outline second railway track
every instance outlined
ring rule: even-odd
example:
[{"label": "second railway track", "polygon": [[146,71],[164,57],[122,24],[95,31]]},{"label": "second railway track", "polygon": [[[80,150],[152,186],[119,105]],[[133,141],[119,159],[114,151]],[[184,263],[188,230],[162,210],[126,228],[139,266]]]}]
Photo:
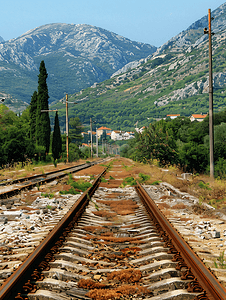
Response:
[{"label": "second railway track", "polygon": [[102,159],[91,162],[88,162],[68,167],[63,168],[59,170],[56,170],[42,174],[32,175],[28,177],[23,177],[19,179],[14,179],[5,181],[0,184],[3,187],[0,192],[0,199],[4,199],[15,195],[19,193],[23,190],[30,189],[38,185],[41,185],[54,180],[57,179],[65,177],[68,173],[73,173],[90,167],[96,164],[102,163],[107,161],[107,159]]},{"label": "second railway track", "polygon": [[[139,184],[135,191],[134,187],[117,188],[117,182],[114,187],[109,188],[107,182],[97,189],[100,179],[97,178],[93,187],[77,200],[65,217],[60,221],[50,234],[36,249],[11,277],[1,286],[0,299],[31,299],[35,300],[54,299],[58,300],[81,299],[150,299],[154,300],[167,299],[225,299],[226,291],[198,257],[184,241],[159,211],[144,189]],[[114,176],[120,178],[120,165],[115,165]]]}]

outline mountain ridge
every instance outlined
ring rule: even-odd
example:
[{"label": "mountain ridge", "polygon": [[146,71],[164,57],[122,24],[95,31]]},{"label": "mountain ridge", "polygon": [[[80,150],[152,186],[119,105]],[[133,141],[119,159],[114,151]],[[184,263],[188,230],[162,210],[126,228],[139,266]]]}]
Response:
[{"label": "mountain ridge", "polygon": [[[86,89],[78,93],[71,95],[71,101],[85,101],[85,104],[80,103],[76,107],[70,109],[69,115],[78,115],[84,123],[88,122],[86,115],[93,116],[97,123],[116,129],[126,130],[130,130],[134,129],[134,124],[139,121],[140,126],[147,126],[149,121],[158,118],[164,118],[168,114],[178,113],[184,116],[188,116],[194,113],[206,113],[208,110],[209,50],[208,35],[204,35],[203,28],[208,27],[206,23],[207,17],[205,16],[189,26],[187,30],[183,31],[159,48],[151,55],[146,58],[132,62],[115,73],[109,80],[99,83],[91,88]],[[214,18],[212,22],[212,27],[215,33],[212,38],[213,66],[214,104],[214,112],[220,111],[226,107],[226,65],[225,61],[226,55],[225,49],[226,31],[226,2],[211,13]]]},{"label": "mountain ridge", "polygon": [[[78,24],[52,23],[32,29],[17,38],[0,43],[0,91],[5,87],[4,92],[19,97],[26,102],[30,102],[30,97],[37,86],[37,78],[40,61],[44,59],[49,76],[48,82],[50,97],[50,102],[61,98],[65,92],[72,93],[86,87],[109,78],[112,73],[131,61],[147,56],[155,51],[156,47],[146,44],[132,41],[114,33],[98,27],[84,24]],[[29,86],[24,93],[19,86],[22,77]],[[11,80],[11,86],[6,82]],[[13,72],[14,78],[10,77]],[[64,90],[61,89],[64,85]]]}]

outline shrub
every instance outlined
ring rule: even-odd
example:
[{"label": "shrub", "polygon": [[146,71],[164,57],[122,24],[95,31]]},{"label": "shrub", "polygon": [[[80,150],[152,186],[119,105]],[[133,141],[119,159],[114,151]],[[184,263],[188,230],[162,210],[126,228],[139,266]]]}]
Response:
[{"label": "shrub", "polygon": [[219,158],[217,162],[215,164],[214,170],[215,176],[216,178],[225,179],[226,179],[226,159],[220,158]]},{"label": "shrub", "polygon": [[144,173],[139,173],[139,182],[142,183],[148,181],[150,179],[150,175],[142,174]]},{"label": "shrub", "polygon": [[210,186],[209,188],[209,183],[207,183],[205,184],[204,182],[200,181],[198,185],[200,188],[208,190],[211,190]]}]

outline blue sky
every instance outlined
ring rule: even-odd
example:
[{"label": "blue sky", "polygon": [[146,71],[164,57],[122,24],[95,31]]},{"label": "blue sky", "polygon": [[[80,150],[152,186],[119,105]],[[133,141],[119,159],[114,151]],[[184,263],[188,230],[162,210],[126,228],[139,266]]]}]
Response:
[{"label": "blue sky", "polygon": [[101,27],[135,41],[147,43],[157,46],[160,46],[202,17],[208,14],[208,9],[214,10],[226,1],[222,0],[191,0],[187,1],[175,0],[164,0],[160,1],[152,0],[37,0],[8,0],[1,3],[0,30],[0,36],[7,40],[17,37],[31,29],[50,23],[87,24]]}]

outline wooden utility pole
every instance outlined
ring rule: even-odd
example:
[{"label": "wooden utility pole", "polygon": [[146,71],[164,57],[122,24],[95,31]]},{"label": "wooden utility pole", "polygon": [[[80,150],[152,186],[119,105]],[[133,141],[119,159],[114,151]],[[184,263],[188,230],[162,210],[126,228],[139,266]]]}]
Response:
[{"label": "wooden utility pole", "polygon": [[97,126],[96,129],[96,157],[98,157],[98,139]]},{"label": "wooden utility pole", "polygon": [[91,159],[93,156],[93,146],[92,133],[92,120],[90,117],[90,123],[91,137]]},{"label": "wooden utility pole", "polygon": [[209,9],[208,12],[208,31],[207,28],[204,28],[204,34],[208,34],[209,38],[209,133],[210,153],[210,178],[214,180],[214,135],[213,116],[213,85],[212,66],[212,35],[215,33],[212,33],[211,28],[211,22],[213,18],[211,16],[211,9]]},{"label": "wooden utility pole", "polygon": [[68,117],[68,94],[66,94],[66,144],[67,160],[67,164],[69,160],[69,136],[68,138],[69,134]]}]

